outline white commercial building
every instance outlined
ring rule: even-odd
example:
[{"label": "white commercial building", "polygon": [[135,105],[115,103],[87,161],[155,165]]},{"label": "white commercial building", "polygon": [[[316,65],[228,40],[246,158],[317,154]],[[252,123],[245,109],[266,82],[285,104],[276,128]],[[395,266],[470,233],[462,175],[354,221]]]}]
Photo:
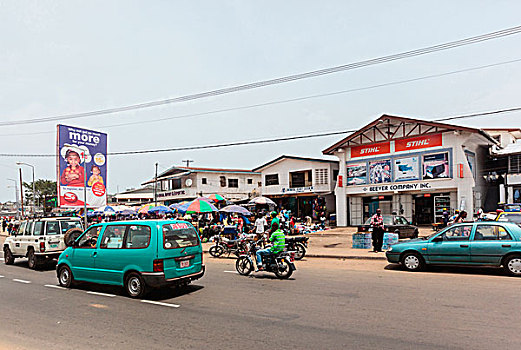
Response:
[{"label": "white commercial building", "polygon": [[178,202],[212,194],[219,194],[232,201],[242,201],[259,195],[261,184],[261,173],[249,170],[230,169],[200,168],[174,166],[158,175],[157,179],[151,179],[142,185],[157,183],[157,201],[167,205]]},{"label": "white commercial building", "polygon": [[379,208],[385,214],[398,213],[417,224],[427,224],[441,221],[443,211],[453,212],[457,209],[467,211],[470,219],[485,199],[487,183],[483,177],[483,165],[488,158],[490,147],[499,143],[483,130],[447,124],[394,116],[384,115],[328,148],[322,153],[337,156],[339,160],[339,174],[335,191],[336,197],[337,220],[338,226],[356,225],[361,224]]},{"label": "white commercial building", "polygon": [[315,216],[316,212],[320,211],[319,207],[325,207],[326,211],[331,212],[335,212],[335,206],[334,191],[336,178],[338,171],[338,162],[333,160],[310,158],[283,155],[253,170],[262,173],[262,192],[263,196],[269,197],[277,203],[279,208],[290,209],[297,217],[311,216]]}]

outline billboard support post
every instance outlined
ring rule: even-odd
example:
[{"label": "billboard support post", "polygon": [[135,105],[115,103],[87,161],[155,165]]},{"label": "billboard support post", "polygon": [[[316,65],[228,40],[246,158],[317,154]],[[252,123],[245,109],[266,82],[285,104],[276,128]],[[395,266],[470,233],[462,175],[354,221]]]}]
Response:
[{"label": "billboard support post", "polygon": [[154,187],[154,198],[155,206],[157,206],[157,174],[158,164],[156,161],[155,166],[155,170]]},{"label": "billboard support post", "polygon": [[23,219],[24,213],[23,194],[23,187],[22,174],[22,170],[23,169],[19,168],[20,182],[20,186],[21,204],[21,213]]},{"label": "billboard support post", "polygon": [[83,159],[84,183],[83,190],[84,188],[83,194],[84,192],[84,225],[85,231],[87,228],[87,224],[88,226],[87,219],[87,189],[86,162],[86,155],[83,151],[82,156],[83,154]]}]

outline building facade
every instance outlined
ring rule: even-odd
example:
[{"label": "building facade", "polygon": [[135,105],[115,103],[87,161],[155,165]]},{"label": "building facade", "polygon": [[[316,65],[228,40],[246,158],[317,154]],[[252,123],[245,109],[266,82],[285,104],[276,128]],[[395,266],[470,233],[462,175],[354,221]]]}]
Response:
[{"label": "building facade", "polygon": [[482,207],[485,198],[487,183],[481,175],[491,146],[499,143],[483,130],[415,119],[384,115],[325,150],[324,154],[337,156],[339,160],[339,175],[335,191],[336,197],[337,221],[339,226],[356,225],[363,223],[379,208],[386,214],[396,213],[402,215],[415,224],[427,224],[441,221],[444,210],[453,213],[456,209],[468,211],[470,218],[478,208]]},{"label": "building facade", "polygon": [[128,206],[136,205],[140,205],[150,203],[154,200],[154,189],[152,185],[148,185],[141,188],[135,189],[129,189],[125,191],[115,194],[112,198],[112,202],[121,205],[130,205]]},{"label": "building facade", "polygon": [[158,175],[157,179],[151,179],[143,184],[152,185],[157,184],[157,201],[167,205],[185,200],[190,200],[202,196],[207,196],[211,194],[219,194],[232,201],[244,201],[259,195],[261,184],[261,173],[249,170],[182,167],[174,166]]},{"label": "building facade", "polygon": [[272,199],[282,208],[289,209],[298,217],[311,216],[315,216],[318,207],[325,207],[327,212],[334,212],[336,204],[334,197],[334,191],[336,179],[338,171],[338,162],[331,160],[289,156],[283,155],[253,170],[262,173],[262,195]]}]

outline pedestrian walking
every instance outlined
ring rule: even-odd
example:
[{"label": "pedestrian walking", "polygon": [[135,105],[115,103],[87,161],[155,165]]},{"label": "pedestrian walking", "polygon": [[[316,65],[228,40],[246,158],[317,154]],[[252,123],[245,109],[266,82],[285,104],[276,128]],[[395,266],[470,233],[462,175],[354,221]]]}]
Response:
[{"label": "pedestrian walking", "polygon": [[370,224],[373,230],[372,232],[373,252],[381,252],[382,250],[384,231],[384,226],[383,217],[381,213],[381,209],[377,208],[376,212],[377,213],[373,215],[371,219]]}]

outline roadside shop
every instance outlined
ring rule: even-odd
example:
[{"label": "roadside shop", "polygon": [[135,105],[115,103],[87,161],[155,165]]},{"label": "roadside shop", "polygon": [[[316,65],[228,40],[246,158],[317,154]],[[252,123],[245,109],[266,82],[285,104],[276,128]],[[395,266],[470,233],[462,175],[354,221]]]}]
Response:
[{"label": "roadside shop", "polygon": [[338,156],[340,169],[335,190],[338,226],[361,225],[380,208],[384,215],[394,213],[404,216],[409,221],[419,225],[440,222],[444,211],[452,213],[456,210],[465,210],[472,216],[485,199],[487,182],[480,175],[488,153],[489,148],[497,142],[485,132],[479,129],[395,116],[384,115],[325,150],[324,154]]}]

